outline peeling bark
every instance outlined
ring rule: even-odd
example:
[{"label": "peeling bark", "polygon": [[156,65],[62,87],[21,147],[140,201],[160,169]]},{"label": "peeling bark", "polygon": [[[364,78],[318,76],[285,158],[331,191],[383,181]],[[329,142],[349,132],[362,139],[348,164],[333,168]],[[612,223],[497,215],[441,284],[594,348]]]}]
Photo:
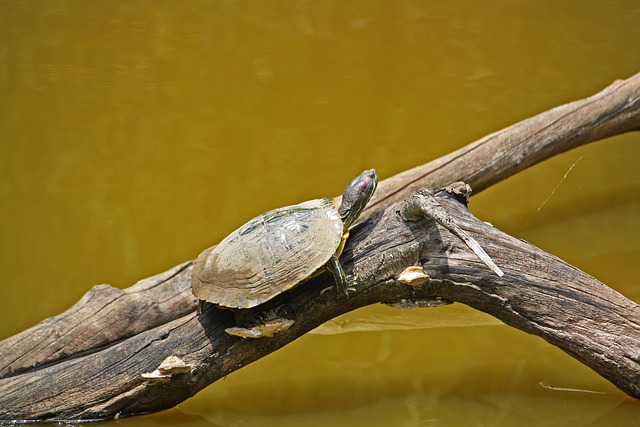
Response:
[{"label": "peeling bark", "polygon": [[[95,420],[155,412],[174,406],[220,378],[281,347],[333,317],[369,304],[428,300],[460,302],[490,314],[512,326],[541,337],[587,365],[632,397],[640,398],[640,306],[580,270],[473,217],[462,200],[446,190],[435,195],[438,203],[460,229],[476,240],[504,275],[499,277],[454,234],[431,219],[413,215],[409,220],[399,214],[407,209],[404,200],[422,188],[438,188],[455,181],[467,181],[477,192],[551,156],[589,142],[640,128],[640,74],[617,82],[592,97],[558,107],[484,138],[449,155],[381,182],[363,221],[354,227],[341,259],[347,271],[358,276],[358,292],[349,299],[335,292],[331,275],[323,274],[261,306],[259,310],[274,309],[283,317],[295,321],[291,327],[271,338],[243,339],[225,334],[224,329],[235,324],[233,312],[210,307],[200,316],[196,316],[196,300],[189,290],[191,261],[120,291],[104,284],[94,288],[69,310],[0,343],[0,420]],[[424,269],[416,282],[400,280],[408,267]],[[162,380],[146,375],[164,366]]]}]

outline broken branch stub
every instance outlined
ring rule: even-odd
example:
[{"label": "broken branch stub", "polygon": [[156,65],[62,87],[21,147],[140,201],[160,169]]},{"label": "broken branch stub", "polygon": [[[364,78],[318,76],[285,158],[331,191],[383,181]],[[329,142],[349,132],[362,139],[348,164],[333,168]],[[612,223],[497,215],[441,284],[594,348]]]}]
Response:
[{"label": "broken branch stub", "polygon": [[[406,201],[402,214],[406,220],[417,220],[423,217],[433,219],[463,241],[478,257],[485,264],[498,276],[505,275],[484,250],[477,241],[457,225],[451,215],[446,212],[443,208],[436,200],[432,191],[428,189],[421,189]],[[461,198],[466,207],[471,192],[471,188],[468,184],[461,182],[456,182],[442,190]]]}]

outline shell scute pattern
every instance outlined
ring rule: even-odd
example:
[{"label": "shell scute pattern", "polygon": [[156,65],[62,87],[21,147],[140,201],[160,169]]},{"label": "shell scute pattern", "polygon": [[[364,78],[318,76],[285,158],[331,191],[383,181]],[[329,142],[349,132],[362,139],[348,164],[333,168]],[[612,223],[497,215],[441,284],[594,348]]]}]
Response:
[{"label": "shell scute pattern", "polygon": [[202,290],[206,300],[231,308],[248,308],[268,300],[303,281],[324,265],[337,250],[343,235],[343,222],[331,199],[318,199],[291,206],[277,209],[258,216],[227,237],[207,256],[199,276],[200,281],[209,287]]}]

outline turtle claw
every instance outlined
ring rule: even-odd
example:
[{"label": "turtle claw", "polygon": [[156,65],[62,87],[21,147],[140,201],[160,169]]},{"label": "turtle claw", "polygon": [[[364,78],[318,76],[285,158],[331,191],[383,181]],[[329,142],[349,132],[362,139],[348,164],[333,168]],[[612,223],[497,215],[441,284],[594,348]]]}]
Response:
[{"label": "turtle claw", "polygon": [[345,277],[345,281],[339,285],[337,286],[337,290],[342,294],[348,297],[352,294],[356,292],[355,282],[354,277],[350,275],[346,275]]},{"label": "turtle claw", "polygon": [[347,297],[351,296],[351,295],[356,293],[356,289],[354,285],[352,285],[347,287],[344,293]]},{"label": "turtle claw", "polygon": [[351,275],[346,275],[336,255],[333,255],[329,261],[328,268],[333,274],[335,279],[336,287],[337,291],[342,294],[347,296],[351,293],[356,293],[355,282],[355,278]]}]

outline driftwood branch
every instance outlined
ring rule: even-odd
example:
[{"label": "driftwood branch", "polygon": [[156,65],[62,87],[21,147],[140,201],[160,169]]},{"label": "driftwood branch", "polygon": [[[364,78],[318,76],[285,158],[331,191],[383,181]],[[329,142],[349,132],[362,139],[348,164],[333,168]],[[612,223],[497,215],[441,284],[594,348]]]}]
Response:
[{"label": "driftwood branch", "polygon": [[[0,420],[78,420],[101,419],[155,412],[174,406],[220,378],[281,347],[333,317],[372,303],[414,303],[421,300],[458,301],[493,315],[509,325],[544,338],[601,374],[629,395],[640,399],[640,306],[572,266],[473,217],[458,191],[439,191],[436,202],[462,232],[476,240],[504,275],[500,277],[476,256],[459,237],[423,214],[431,209],[425,205],[421,187],[438,188],[455,181],[465,181],[478,191],[556,154],[589,142],[640,128],[640,73],[626,80],[618,81],[594,96],[549,111],[505,129],[442,158],[383,181],[367,211],[367,219],[353,229],[342,259],[347,270],[358,277],[358,292],[349,299],[335,292],[329,275],[319,276],[269,302],[267,307],[295,323],[288,329],[271,338],[243,339],[225,334],[224,329],[235,324],[233,313],[209,307],[202,316],[195,315],[196,301],[189,288],[191,261],[121,291],[106,285],[96,286],[69,310],[0,343]],[[417,280],[402,280],[408,267],[419,272]]]}]

